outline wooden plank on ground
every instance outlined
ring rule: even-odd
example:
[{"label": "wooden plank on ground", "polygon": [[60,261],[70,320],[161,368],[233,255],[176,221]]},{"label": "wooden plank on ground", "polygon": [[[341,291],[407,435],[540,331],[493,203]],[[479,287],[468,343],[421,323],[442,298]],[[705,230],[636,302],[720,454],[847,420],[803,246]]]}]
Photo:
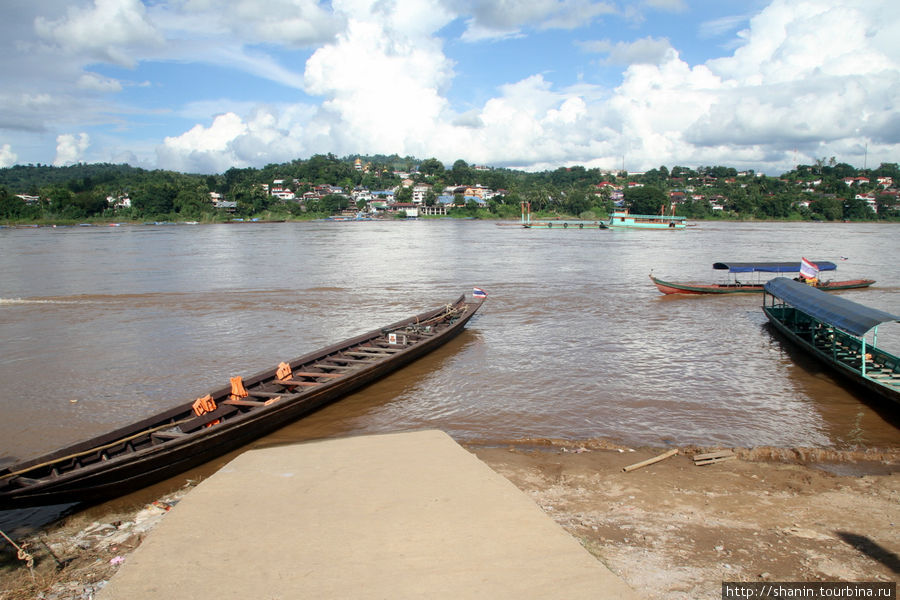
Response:
[{"label": "wooden plank on ground", "polygon": [[695,466],[703,466],[720,462],[736,459],[737,457],[732,450],[723,450],[699,454],[693,456],[693,459]]},{"label": "wooden plank on ground", "polygon": [[728,456],[733,456],[734,452],[731,450],[723,450],[707,453],[694,455],[693,458],[694,461],[703,460]]},{"label": "wooden plank on ground", "polygon": [[650,465],[670,457],[678,453],[678,449],[672,449],[658,456],[624,467],[622,471],[628,472]]},{"label": "wooden plank on ground", "polygon": [[730,460],[736,459],[738,457],[735,455],[730,455],[732,456],[727,456],[710,459],[697,461],[694,461],[695,466],[703,466],[716,463],[723,462]]}]

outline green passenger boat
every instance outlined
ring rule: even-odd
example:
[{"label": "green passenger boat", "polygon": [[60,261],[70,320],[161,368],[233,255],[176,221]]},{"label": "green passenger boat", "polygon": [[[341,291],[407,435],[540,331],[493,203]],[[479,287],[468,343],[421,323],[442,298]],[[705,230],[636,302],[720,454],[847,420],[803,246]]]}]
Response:
[{"label": "green passenger boat", "polygon": [[622,211],[614,211],[610,218],[608,226],[612,228],[655,229],[681,230],[686,228],[686,217],[682,216],[669,215],[649,215],[631,214],[626,210]]},{"label": "green passenger boat", "polygon": [[[779,277],[766,282],[763,309],[769,321],[779,333],[830,367],[835,372],[864,388],[867,394],[900,403],[900,360],[897,356],[877,347],[877,326],[886,322],[900,322],[899,316],[851,301],[843,297],[828,294],[811,286],[783,277]],[[871,342],[866,338],[871,331]]]}]

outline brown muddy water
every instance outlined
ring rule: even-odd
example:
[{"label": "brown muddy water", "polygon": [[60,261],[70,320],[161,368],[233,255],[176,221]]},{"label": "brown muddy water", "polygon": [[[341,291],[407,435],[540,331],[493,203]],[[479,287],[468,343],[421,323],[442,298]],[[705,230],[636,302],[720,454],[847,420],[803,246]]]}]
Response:
[{"label": "brown muddy water", "polygon": [[[835,279],[872,278],[878,282],[868,290],[843,292],[848,298],[900,314],[900,226],[871,224],[757,223],[702,223],[683,231],[530,230],[478,221],[412,221],[0,229],[0,462],[26,458],[111,429],[201,395],[237,374],[247,375],[334,342],[442,304],[477,285],[490,293],[486,304],[460,337],[409,367],[259,441],[256,445],[424,428],[440,428],[460,441],[482,443],[549,438],[601,438],[628,445],[697,445],[847,448],[900,448],[897,409],[882,406],[841,381],[773,335],[761,311],[762,296],[698,297],[662,296],[650,282],[648,273],[678,281],[715,282],[714,261],[822,259],[838,263]],[[879,345],[900,354],[900,323],[879,328]]]}]

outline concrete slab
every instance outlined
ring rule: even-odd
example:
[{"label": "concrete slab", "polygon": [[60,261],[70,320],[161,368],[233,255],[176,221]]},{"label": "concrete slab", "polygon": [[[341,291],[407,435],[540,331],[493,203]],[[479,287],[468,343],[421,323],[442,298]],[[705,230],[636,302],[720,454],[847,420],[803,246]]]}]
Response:
[{"label": "concrete slab", "polygon": [[439,430],[359,437],[256,450],[243,453],[188,494],[136,550],[98,596],[102,600],[180,599],[411,598],[571,598],[637,599],[637,595],[538,508],[526,495]]}]

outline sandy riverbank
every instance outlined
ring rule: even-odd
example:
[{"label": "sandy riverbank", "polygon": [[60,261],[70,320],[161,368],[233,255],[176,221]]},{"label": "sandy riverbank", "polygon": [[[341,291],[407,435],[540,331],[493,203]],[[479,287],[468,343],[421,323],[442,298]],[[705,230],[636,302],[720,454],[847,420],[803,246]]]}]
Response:
[{"label": "sandy riverbank", "polygon": [[[661,453],[660,449],[632,449],[595,441],[543,441],[490,446],[463,445],[529,495],[542,509],[644,597],[658,599],[719,598],[722,580],[765,581],[897,581],[900,569],[900,451],[849,452],[771,449],[736,450],[737,459],[700,467],[690,459],[699,449],[681,449],[681,454],[626,474],[621,468]],[[181,489],[136,512],[103,514],[101,520],[95,510],[76,514],[23,541],[36,562],[32,573],[4,540],[0,546],[0,600],[39,598],[63,600],[89,597],[107,581],[152,528],[190,488]]]},{"label": "sandy riverbank", "polygon": [[[601,443],[549,442],[543,446],[529,449],[518,446],[472,450],[495,470],[511,480],[608,567],[648,599],[720,599],[722,581],[897,581],[900,569],[900,452],[851,452],[772,449],[736,450],[737,459],[705,466],[695,466],[690,456],[703,450],[687,449],[661,462],[627,473],[622,468],[658,454],[659,450],[642,449],[634,451]],[[823,461],[812,467],[810,461]]]}]

